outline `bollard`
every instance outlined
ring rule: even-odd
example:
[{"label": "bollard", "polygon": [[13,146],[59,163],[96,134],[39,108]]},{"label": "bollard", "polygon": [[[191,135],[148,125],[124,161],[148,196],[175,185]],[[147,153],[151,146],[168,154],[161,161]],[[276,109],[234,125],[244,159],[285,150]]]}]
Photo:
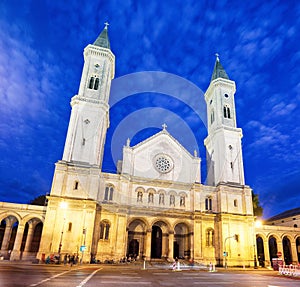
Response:
[{"label": "bollard", "polygon": [[146,270],[146,260],[144,258],[143,266],[143,270]]},{"label": "bollard", "polygon": [[213,271],[211,272],[216,272],[215,264],[213,264]]}]

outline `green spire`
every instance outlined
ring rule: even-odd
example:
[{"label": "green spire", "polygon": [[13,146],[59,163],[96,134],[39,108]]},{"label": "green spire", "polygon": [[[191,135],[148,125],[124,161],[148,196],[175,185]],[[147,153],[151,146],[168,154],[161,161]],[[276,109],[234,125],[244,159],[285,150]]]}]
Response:
[{"label": "green spire", "polygon": [[93,45],[105,48],[110,49],[110,44],[108,36],[107,28],[109,24],[106,21],[104,29],[102,31],[96,40],[93,44]]},{"label": "green spire", "polygon": [[216,80],[214,79],[220,78],[229,79],[229,78],[225,70],[221,64],[219,59],[219,55],[217,53],[216,56],[216,60],[213,73],[211,79],[211,81]]}]

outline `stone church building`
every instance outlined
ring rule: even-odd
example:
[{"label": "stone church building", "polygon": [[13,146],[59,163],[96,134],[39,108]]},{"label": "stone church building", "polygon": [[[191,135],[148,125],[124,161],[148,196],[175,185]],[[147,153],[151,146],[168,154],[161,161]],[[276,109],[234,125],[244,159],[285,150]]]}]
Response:
[{"label": "stone church building", "polygon": [[[115,57],[110,48],[107,27],[105,27],[95,42],[84,49],[84,64],[78,94],[71,99],[71,115],[62,159],[56,163],[52,185],[47,206],[38,206],[0,202],[0,243],[2,258],[13,260],[42,259],[51,254],[78,254],[82,262],[90,262],[91,258],[103,261],[107,259],[118,260],[123,257],[130,256],[148,260],[156,259],[173,261],[175,257],[193,260],[206,264],[210,262],[223,266],[253,266],[257,264],[270,265],[273,258],[279,257],[281,251],[288,262],[297,263],[300,259],[300,227],[281,226],[277,221],[256,227],[256,218],[253,214],[252,189],[245,184],[241,142],[242,130],[237,127],[234,96],[236,87],[234,81],[229,78],[217,57],[209,86],[204,96],[207,106],[208,135],[204,141],[207,153],[207,161],[209,166],[207,186],[201,183],[200,159],[197,154],[191,154],[167,131],[167,126],[163,123],[161,131],[134,146],[128,140],[123,149],[123,155],[116,174],[103,172],[102,165],[106,135],[109,124],[109,101],[111,84],[115,70]],[[300,213],[294,217],[299,221]]]}]

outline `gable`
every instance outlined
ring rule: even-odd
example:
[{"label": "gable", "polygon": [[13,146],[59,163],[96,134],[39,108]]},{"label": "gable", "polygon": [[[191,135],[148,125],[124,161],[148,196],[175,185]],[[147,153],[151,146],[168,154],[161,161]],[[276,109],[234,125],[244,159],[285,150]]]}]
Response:
[{"label": "gable", "polygon": [[134,176],[146,178],[154,180],[166,180],[189,183],[200,182],[200,158],[192,156],[186,149],[165,130],[162,131],[149,138],[133,147],[126,146],[123,150],[123,155],[122,174],[127,174]]}]

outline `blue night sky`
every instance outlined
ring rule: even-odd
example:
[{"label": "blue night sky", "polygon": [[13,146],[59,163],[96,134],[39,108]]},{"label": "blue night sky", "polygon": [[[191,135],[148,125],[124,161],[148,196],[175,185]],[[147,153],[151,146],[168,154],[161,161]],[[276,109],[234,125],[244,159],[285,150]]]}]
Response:
[{"label": "blue night sky", "polygon": [[[70,100],[78,91],[83,63],[83,48],[95,40],[103,28],[106,21],[110,22],[109,33],[111,48],[116,57],[116,78],[135,72],[154,71],[167,72],[188,80],[205,92],[209,84],[215,60],[215,52],[219,53],[221,62],[230,78],[236,82],[237,90],[235,96],[238,127],[243,129],[243,153],[246,182],[259,196],[266,218],[286,210],[300,206],[300,40],[300,1],[198,1],[157,0],[149,1],[110,0],[102,1],[81,1],[35,0],[31,1],[3,0],[0,4],[0,153],[0,201],[27,203],[36,196],[50,192],[55,162],[61,159],[70,115]],[[128,134],[132,145],[160,130],[163,122],[167,123],[169,132],[192,153],[196,147],[202,159],[202,181],[205,182],[205,149],[203,143],[207,131],[193,105],[183,100],[161,93],[145,92],[122,98],[112,105],[103,166],[104,171],[114,172],[116,160],[120,159],[122,147]],[[192,133],[197,143],[181,134],[183,127]],[[203,93],[191,100],[203,105]],[[135,125],[127,125],[130,121],[139,123]]]}]

